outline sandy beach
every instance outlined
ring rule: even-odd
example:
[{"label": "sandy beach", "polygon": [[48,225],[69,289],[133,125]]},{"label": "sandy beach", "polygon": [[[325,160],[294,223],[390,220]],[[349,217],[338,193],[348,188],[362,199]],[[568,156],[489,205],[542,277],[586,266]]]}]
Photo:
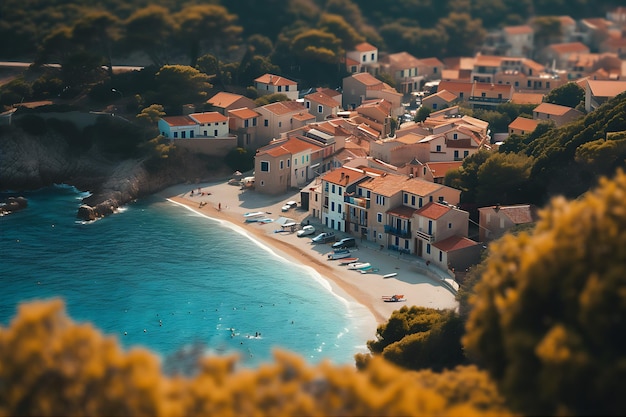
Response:
[{"label": "sandy beach", "polygon": [[[331,244],[312,244],[311,238],[320,232],[331,231],[298,207],[282,213],[280,208],[289,200],[300,201],[299,191],[278,196],[269,196],[250,190],[241,190],[239,186],[231,185],[225,181],[177,185],[158,193],[163,197],[210,217],[230,222],[244,229],[254,238],[273,248],[278,254],[290,260],[313,268],[328,281],[338,295],[365,306],[372,314],[375,320],[373,333],[377,324],[386,323],[393,311],[402,307],[415,305],[439,309],[454,309],[458,307],[453,288],[443,280],[445,274],[427,265],[419,258],[382,249],[376,243],[357,240],[357,246],[351,255],[359,258],[361,262],[369,262],[378,271],[364,274],[341,265],[339,261],[327,260],[327,254],[332,251]],[[289,230],[285,231],[276,222],[260,223],[246,223],[243,213],[264,211],[270,219],[276,220],[280,217],[287,217],[298,223],[307,221],[317,229],[313,236],[299,237]],[[382,301],[382,297],[401,293],[407,301],[391,303]],[[338,239],[350,235],[340,232],[336,232]],[[398,274],[390,278],[383,277],[393,273]]]}]

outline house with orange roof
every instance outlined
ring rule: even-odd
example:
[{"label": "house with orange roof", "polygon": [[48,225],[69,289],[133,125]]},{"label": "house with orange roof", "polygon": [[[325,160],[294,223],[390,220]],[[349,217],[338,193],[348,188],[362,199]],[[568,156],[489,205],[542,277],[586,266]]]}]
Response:
[{"label": "house with orange roof", "polygon": [[472,108],[492,109],[499,105],[510,101],[514,91],[514,87],[511,85],[473,82],[471,92],[467,100]]},{"label": "house with orange roof", "polygon": [[428,57],[419,59],[419,71],[426,81],[433,80],[442,79],[443,69],[444,71],[444,65],[442,61],[435,57]]},{"label": "house with orange roof", "polygon": [[[392,220],[388,214],[389,210],[405,210],[414,211],[433,201],[440,202],[446,201],[452,204],[458,204],[460,196],[460,190],[433,183],[417,178],[411,178],[405,175],[398,175],[384,172],[378,175],[370,174],[370,178],[360,183],[356,191],[357,196],[369,199],[370,205],[368,219],[368,227],[362,235],[366,239],[375,241],[388,247],[392,245],[398,248],[408,248],[410,253],[415,253],[415,246],[413,230],[408,223],[404,223],[397,227],[397,223]],[[410,216],[405,216],[407,220],[412,217],[412,212]],[[402,209],[403,205],[407,209]]]},{"label": "house with orange roof", "polygon": [[600,52],[607,53],[612,53],[619,57],[622,60],[626,59],[626,36],[622,36],[621,31],[618,35],[609,37],[602,42],[600,46]]},{"label": "house with orange roof", "polygon": [[577,55],[590,53],[589,47],[583,43],[578,41],[573,42],[551,44],[545,47],[541,52],[540,58],[560,69],[565,69],[571,57]]},{"label": "house with orange roof", "polygon": [[324,154],[324,147],[334,147],[334,143],[327,145],[309,137],[301,136],[291,136],[286,138],[274,140],[258,150],[255,156],[255,190],[261,193],[273,195],[282,194],[293,188],[302,188],[319,175],[314,168],[315,165],[319,166]]},{"label": "house with orange roof", "polygon": [[315,117],[306,111],[306,109],[302,103],[295,101],[283,101],[269,104],[253,109],[260,114],[259,121],[257,128],[257,141],[259,146],[263,146],[268,143],[272,139],[280,137],[282,133],[292,130],[305,125],[308,123],[315,121]]},{"label": "house with orange roof", "polygon": [[565,125],[583,116],[583,113],[570,107],[549,103],[542,103],[533,110],[533,119],[541,121],[542,120],[547,120],[553,122],[558,127]]},{"label": "house with orange roof", "polygon": [[584,18],[579,21],[579,34],[583,43],[590,46],[591,49],[596,50],[600,47],[601,40],[608,37],[610,28],[614,25],[612,22],[604,18],[599,18],[596,17],[592,18]]},{"label": "house with orange roof", "polygon": [[412,175],[415,177],[439,184],[443,184],[446,174],[451,171],[458,169],[462,166],[463,161],[424,162],[424,164],[415,158],[407,164],[405,166],[408,171],[407,174]]},{"label": "house with orange roof", "polygon": [[433,110],[439,110],[444,108],[451,107],[458,97],[453,93],[449,91],[444,89],[445,90],[440,90],[435,93],[423,98],[422,101],[422,106],[429,108]]},{"label": "house with orange roof", "polygon": [[376,137],[386,137],[391,131],[391,127],[392,107],[391,103],[383,99],[371,99],[365,101],[355,109],[357,115],[352,119],[359,124],[366,124],[371,129],[377,132]]},{"label": "house with orange roof", "polygon": [[338,112],[342,111],[341,104],[337,102],[334,98],[324,93],[318,91],[304,96],[304,105],[308,112],[314,115],[317,122],[323,121],[329,118],[336,117]]},{"label": "house with orange roof", "polygon": [[529,57],[532,55],[534,47],[534,29],[528,25],[520,25],[516,26],[505,26],[502,31],[504,42],[507,47],[505,55],[513,57]]},{"label": "house with orange roof", "polygon": [[585,90],[585,110],[588,112],[595,110],[600,106],[612,98],[618,95],[626,90],[626,81],[598,80],[593,80],[587,79],[582,82],[582,85]]},{"label": "house with orange roof", "polygon": [[572,55],[566,65],[565,69],[568,79],[575,80],[584,77],[588,77],[592,79],[597,79],[616,80],[624,77],[626,73],[623,69],[623,61],[614,53],[594,53]]},{"label": "house with orange roof", "polygon": [[378,61],[378,48],[366,42],[362,42],[354,47],[354,49],[346,52],[346,70],[350,73],[354,74],[355,73],[365,72],[376,73],[374,69],[377,67]]},{"label": "house with orange roof", "polygon": [[189,115],[163,117],[158,122],[159,131],[164,138],[178,139],[211,138],[225,138],[229,136],[228,125],[228,117],[216,112],[207,112],[203,113],[193,113]]},{"label": "house with orange roof", "polygon": [[396,84],[396,90],[403,94],[408,94],[414,91],[420,91],[422,82],[424,81],[424,76],[419,71],[421,64],[417,58],[406,52],[400,52],[384,56],[380,61],[380,70],[392,76]]},{"label": "house with orange roof", "polygon": [[211,109],[217,111],[223,115],[227,115],[228,111],[234,109],[247,108],[251,109],[257,106],[254,101],[244,96],[237,94],[226,92],[219,92],[207,100],[207,104],[211,105]]},{"label": "house with orange roof", "polygon": [[343,81],[342,107],[347,110],[354,110],[367,99],[384,99],[392,104],[392,108],[391,113],[394,118],[404,113],[402,105],[402,97],[403,95],[387,84],[379,80],[369,73],[358,73],[344,78]]},{"label": "house with orange roof", "polygon": [[519,116],[508,125],[508,129],[509,135],[517,134],[518,135],[525,135],[533,132],[536,128],[540,121],[536,119],[531,119]]},{"label": "house with orange roof", "polygon": [[501,237],[512,228],[521,225],[534,223],[538,218],[536,206],[525,204],[518,205],[498,205],[483,207],[479,208],[479,240],[482,242],[487,242]]},{"label": "house with orange roof", "polygon": [[278,93],[286,95],[291,100],[297,100],[299,95],[297,82],[291,80],[284,77],[267,73],[254,80],[254,85],[259,95],[265,95]]},{"label": "house with orange roof", "polygon": [[259,123],[260,113],[247,107],[228,110],[229,124],[229,129],[231,133],[237,136],[238,142],[238,146],[248,150],[256,150],[258,146],[257,139],[257,128]]},{"label": "house with orange roof", "polygon": [[441,91],[446,90],[457,96],[460,101],[467,101],[471,95],[473,84],[471,81],[460,81],[452,80],[450,81],[442,80],[438,86],[437,92]]},{"label": "house with orange roof", "polygon": [[322,190],[321,200],[322,208],[318,218],[327,227],[333,230],[349,232],[356,232],[355,235],[361,236],[361,228],[367,228],[368,213],[369,207],[369,200],[362,195],[358,195],[357,190],[359,184],[367,179],[369,175],[367,171],[361,169],[349,167],[341,167],[326,173],[321,176]]},{"label": "house with orange roof", "polygon": [[437,263],[443,270],[447,265],[447,270],[454,276],[456,271],[465,271],[470,267],[477,264],[480,260],[483,249],[483,245],[467,237],[455,235],[441,241],[433,243],[433,250],[437,259]]}]

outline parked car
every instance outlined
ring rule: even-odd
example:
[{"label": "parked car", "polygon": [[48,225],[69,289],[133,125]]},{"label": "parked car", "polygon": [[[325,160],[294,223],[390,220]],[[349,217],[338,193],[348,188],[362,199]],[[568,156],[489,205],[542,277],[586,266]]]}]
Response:
[{"label": "parked car", "polygon": [[355,238],[351,237],[341,239],[332,245],[333,249],[354,247],[356,246],[356,242]]},{"label": "parked car", "polygon": [[301,230],[297,231],[297,236],[300,237],[311,235],[315,233],[315,229],[314,226],[309,225],[305,225]]},{"label": "parked car", "polygon": [[285,205],[281,207],[281,211],[285,212],[291,210],[289,209],[297,207],[297,202],[292,200],[285,203]]},{"label": "parked car", "polygon": [[333,241],[337,240],[336,239],[334,232],[323,232],[312,238],[312,242],[315,243],[327,243]]}]

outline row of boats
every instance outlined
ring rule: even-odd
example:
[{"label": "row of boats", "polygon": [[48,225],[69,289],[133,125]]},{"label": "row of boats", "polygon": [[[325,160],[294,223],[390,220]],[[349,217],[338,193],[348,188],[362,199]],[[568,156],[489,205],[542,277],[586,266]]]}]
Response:
[{"label": "row of boats", "polygon": [[336,249],[327,255],[328,260],[339,260],[341,265],[346,265],[348,270],[357,270],[363,274],[371,272],[378,272],[378,268],[374,268],[369,262],[359,262],[359,257],[352,257],[352,252],[348,249]]}]

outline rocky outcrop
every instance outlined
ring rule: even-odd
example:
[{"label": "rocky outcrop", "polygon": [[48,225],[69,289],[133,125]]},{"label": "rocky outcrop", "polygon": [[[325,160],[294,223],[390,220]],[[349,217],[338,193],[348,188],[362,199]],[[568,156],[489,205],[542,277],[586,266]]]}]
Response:
[{"label": "rocky outcrop", "polygon": [[0,202],[0,216],[8,214],[16,211],[21,210],[26,208],[28,204],[27,199],[23,197],[9,197],[5,200]]},{"label": "rocky outcrop", "polygon": [[182,151],[178,153],[178,157],[157,170],[153,169],[149,172],[145,167],[144,159],[116,160],[109,158],[94,149],[79,154],[69,147],[64,139],[49,132],[42,137],[31,136],[18,129],[3,127],[0,133],[0,190],[32,190],[55,184],[68,184],[84,191],[90,191],[91,195],[84,199],[77,213],[77,217],[84,220],[93,220],[113,213],[120,207],[138,198],[160,191],[169,186],[181,183],[204,181],[225,174],[226,169],[220,170],[224,165],[216,161],[209,163],[195,155]]}]

